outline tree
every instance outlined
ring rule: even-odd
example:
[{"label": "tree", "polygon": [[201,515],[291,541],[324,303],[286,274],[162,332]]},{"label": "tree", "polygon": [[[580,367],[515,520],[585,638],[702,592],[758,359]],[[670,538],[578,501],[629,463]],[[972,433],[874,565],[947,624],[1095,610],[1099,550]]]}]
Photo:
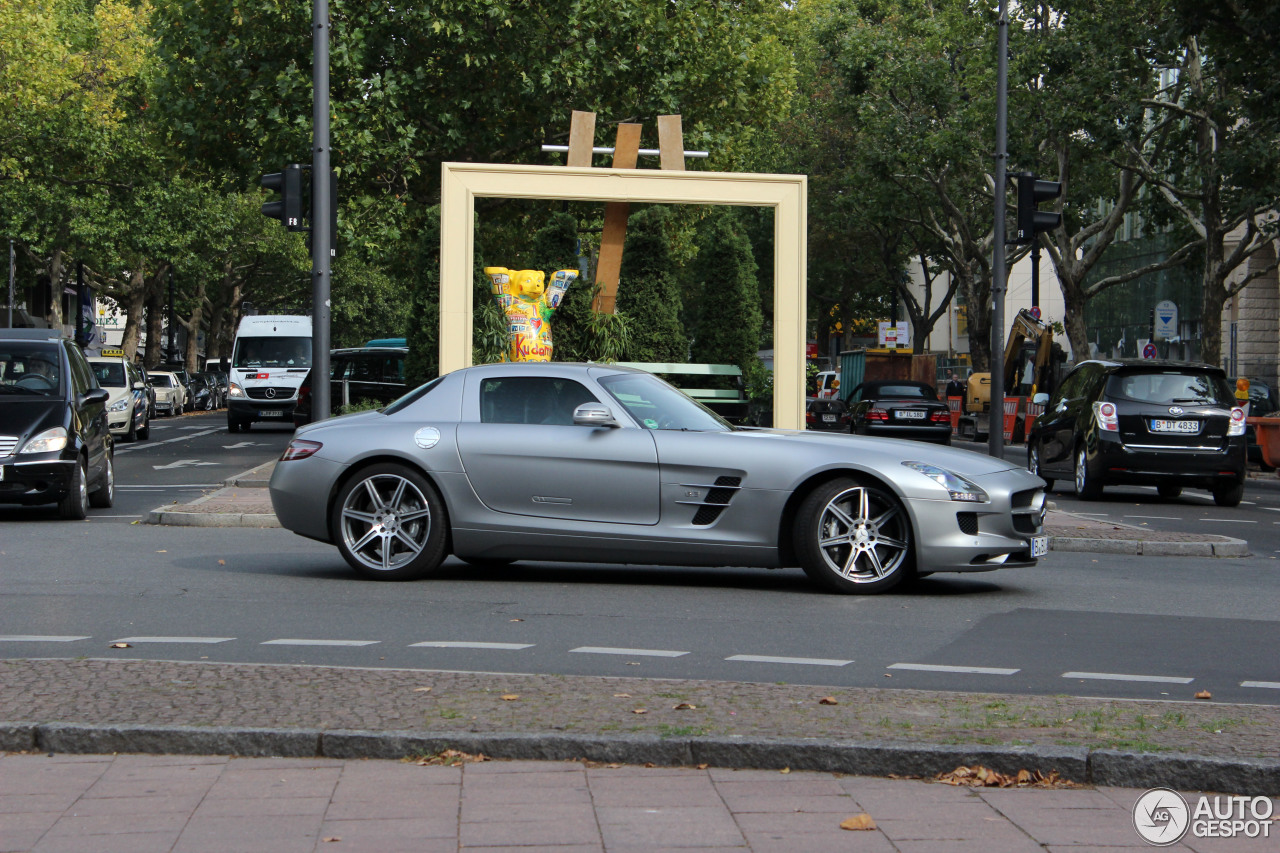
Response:
[{"label": "tree", "polygon": [[630,343],[626,351],[626,361],[683,363],[689,356],[689,340],[680,318],[682,303],[675,265],[670,253],[670,240],[667,230],[672,218],[669,209],[663,206],[649,206],[631,215],[628,223],[626,244],[620,274],[617,304],[618,313],[626,318],[630,334]]},{"label": "tree", "polygon": [[757,278],[758,268],[751,251],[750,243],[742,231],[732,210],[717,209],[704,219],[698,233],[698,254],[694,262],[694,278],[701,285],[697,309],[698,321],[690,357],[696,362],[739,365],[748,384],[758,382],[763,368],[758,353],[761,347],[762,316]]}]

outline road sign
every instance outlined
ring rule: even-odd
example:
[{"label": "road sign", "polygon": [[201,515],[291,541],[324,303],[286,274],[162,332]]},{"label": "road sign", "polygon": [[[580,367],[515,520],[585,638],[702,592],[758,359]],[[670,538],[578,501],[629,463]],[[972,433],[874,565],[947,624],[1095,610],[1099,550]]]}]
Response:
[{"label": "road sign", "polygon": [[1037,320],[1041,319],[1041,309],[1037,306],[1033,306],[1030,310],[1031,315]]},{"label": "road sign", "polygon": [[1168,340],[1178,336],[1179,316],[1178,306],[1172,300],[1161,300],[1154,309],[1153,340]]},{"label": "road sign", "polygon": [[1145,359],[1155,359],[1158,354],[1157,348],[1155,344],[1149,341],[1142,349],[1142,357]]}]

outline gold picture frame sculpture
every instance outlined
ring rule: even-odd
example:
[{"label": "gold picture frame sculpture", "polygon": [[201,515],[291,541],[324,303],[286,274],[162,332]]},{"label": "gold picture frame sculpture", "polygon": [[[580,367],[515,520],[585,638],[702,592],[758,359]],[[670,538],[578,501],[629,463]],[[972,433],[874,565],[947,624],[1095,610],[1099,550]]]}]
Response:
[{"label": "gold picture frame sculpture", "polygon": [[474,199],[481,197],[605,202],[622,201],[637,203],[759,206],[774,209],[774,427],[790,429],[804,429],[804,369],[805,365],[807,176],[786,175],[461,163],[442,163],[439,364],[441,374],[471,365],[473,334]]}]

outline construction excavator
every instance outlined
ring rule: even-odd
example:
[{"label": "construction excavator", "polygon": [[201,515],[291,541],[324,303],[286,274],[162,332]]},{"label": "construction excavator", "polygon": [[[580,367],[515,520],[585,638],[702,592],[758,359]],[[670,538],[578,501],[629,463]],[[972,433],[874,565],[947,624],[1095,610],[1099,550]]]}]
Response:
[{"label": "construction excavator", "polygon": [[[1003,362],[1004,393],[1006,397],[1031,397],[1040,392],[1051,393],[1060,376],[1066,353],[1054,343],[1052,328],[1023,308],[1015,316],[1007,338]],[[990,426],[991,372],[972,373],[968,380],[957,428],[960,437],[976,441],[986,440]],[[1025,411],[1019,411],[1011,439],[1015,443],[1022,443],[1025,435]]]}]

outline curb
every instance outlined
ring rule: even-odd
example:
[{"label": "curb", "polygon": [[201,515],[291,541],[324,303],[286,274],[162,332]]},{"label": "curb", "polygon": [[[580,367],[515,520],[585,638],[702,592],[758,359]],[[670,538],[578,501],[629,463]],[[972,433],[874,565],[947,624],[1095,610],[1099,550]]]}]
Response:
[{"label": "curb", "polygon": [[150,511],[144,519],[143,523],[169,526],[279,528],[283,527],[273,513],[206,513],[177,511],[162,508]]},{"label": "curb", "polygon": [[385,732],[338,730],[165,726],[100,726],[58,723],[44,724],[0,723],[0,750],[74,754],[123,753],[353,759],[397,759],[436,754],[448,748],[505,760],[570,761],[762,769],[790,769],[874,776],[930,777],[977,763],[1008,775],[1023,769],[1059,774],[1062,779],[1079,783],[1136,788],[1168,787],[1180,790],[1204,790],[1247,796],[1275,796],[1280,790],[1280,760],[1226,759],[1195,755],[1135,753],[1079,747],[1039,747],[913,744],[889,742],[723,738],[666,738],[644,735],[603,736],[570,734]]},{"label": "curb", "polygon": [[1218,537],[1220,541],[1181,542],[1150,540],[1106,539],[1079,537],[1050,536],[1050,550],[1062,552],[1077,552],[1145,556],[1243,557],[1251,555],[1247,541],[1228,537]]}]

